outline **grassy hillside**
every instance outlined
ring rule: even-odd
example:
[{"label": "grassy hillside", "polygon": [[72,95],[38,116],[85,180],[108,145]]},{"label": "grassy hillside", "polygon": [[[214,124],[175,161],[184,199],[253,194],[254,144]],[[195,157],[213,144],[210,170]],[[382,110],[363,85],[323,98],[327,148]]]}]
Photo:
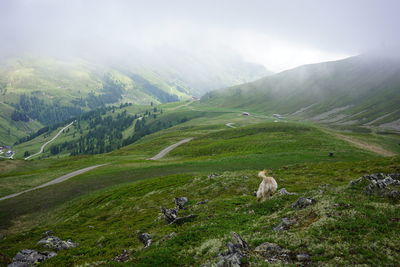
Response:
[{"label": "grassy hillside", "polygon": [[[263,203],[258,203],[253,195],[259,183],[255,169],[225,172],[219,171],[212,176],[206,171],[197,174],[184,172],[178,175],[168,175],[160,172],[159,178],[148,179],[95,192],[65,203],[49,211],[35,212],[19,220],[0,243],[3,263],[7,263],[22,248],[42,249],[36,244],[44,231],[50,230],[63,239],[71,239],[80,245],[76,248],[62,251],[55,257],[45,262],[44,266],[93,264],[110,265],[121,265],[111,260],[124,250],[128,250],[129,258],[127,263],[142,266],[186,266],[217,262],[219,253],[224,252],[232,230],[239,233],[252,249],[264,242],[272,242],[294,253],[308,253],[314,264],[345,265],[361,264],[366,265],[395,265],[399,259],[397,238],[386,238],[397,234],[398,228],[397,218],[400,211],[397,202],[383,197],[365,196],[362,188],[348,188],[348,182],[366,173],[399,171],[399,158],[392,158],[358,162],[310,163],[274,168],[274,174],[280,186],[301,195],[293,196],[276,196]],[[189,198],[188,210],[179,211],[181,216],[192,213],[197,215],[196,219],[181,225],[167,225],[160,214],[160,207],[173,207],[173,197],[185,196]],[[318,203],[303,210],[294,210],[290,207],[300,196],[313,197]],[[284,217],[292,218],[297,222],[287,231],[278,232],[271,229]],[[148,232],[153,238],[153,244],[145,250],[138,239],[138,233]],[[250,251],[247,262],[257,266],[266,266],[262,255]],[[208,203],[201,205],[195,203],[208,199]]]},{"label": "grassy hillside", "polygon": [[398,106],[400,99],[400,59],[396,57],[390,57],[374,54],[366,54],[359,56],[337,61],[307,65],[273,75],[257,81],[206,94],[202,99],[202,104],[230,108],[238,108],[253,112],[261,112],[269,114],[277,113],[285,116],[305,118],[324,123],[343,125],[354,125],[396,127],[396,123],[388,124],[397,121],[400,117]]}]

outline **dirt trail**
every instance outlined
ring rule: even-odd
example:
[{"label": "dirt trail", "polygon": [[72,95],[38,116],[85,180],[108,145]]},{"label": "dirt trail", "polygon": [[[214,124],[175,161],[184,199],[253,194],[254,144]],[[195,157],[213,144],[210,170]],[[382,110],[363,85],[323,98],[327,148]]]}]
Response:
[{"label": "dirt trail", "polygon": [[20,192],[5,196],[0,198],[0,201],[18,196],[24,193],[28,192],[55,184],[60,183],[64,181],[80,174],[82,174],[96,168],[107,165],[108,164],[102,164],[100,165],[96,165],[92,166],[82,169],[75,171],[59,177],[55,179],[43,184],[30,189],[25,190]]},{"label": "dirt trail", "polygon": [[166,155],[171,151],[180,145],[181,145],[188,142],[192,140],[194,138],[187,138],[185,139],[180,141],[174,144],[167,147],[160,152],[156,155],[151,158],[147,159],[150,160],[157,160],[162,158]]},{"label": "dirt trail", "polygon": [[23,159],[27,160],[32,157],[36,156],[42,153],[43,153],[45,146],[46,146],[50,143],[54,141],[60,134],[74,123],[75,122],[71,122],[71,123],[61,129],[52,139],[48,141],[44,144],[41,147],[39,151],[39,152],[36,153],[25,158]]},{"label": "dirt trail", "polygon": [[328,132],[328,133],[332,134],[336,137],[349,143],[359,148],[373,152],[378,154],[384,156],[388,157],[397,155],[397,154],[391,151],[387,150],[382,147],[378,145],[365,142],[349,136],[344,135],[337,133]]},{"label": "dirt trail", "polygon": [[236,128],[236,127],[232,125],[236,123],[228,123],[224,125],[227,125],[225,126],[232,128]]}]

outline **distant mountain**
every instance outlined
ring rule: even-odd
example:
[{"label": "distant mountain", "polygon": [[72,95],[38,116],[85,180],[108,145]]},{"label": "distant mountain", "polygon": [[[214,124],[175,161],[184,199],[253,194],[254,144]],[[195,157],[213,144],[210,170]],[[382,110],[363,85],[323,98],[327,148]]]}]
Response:
[{"label": "distant mountain", "polygon": [[240,108],[247,111],[255,111],[309,119],[323,123],[328,123],[340,125],[348,125],[379,126],[400,129],[400,58],[395,54],[387,55],[375,52],[336,61],[306,65],[263,78],[257,81],[207,93],[200,101],[204,104],[235,108]]},{"label": "distant mountain", "polygon": [[[263,67],[254,64],[246,63],[235,57],[229,57],[223,62],[211,62],[204,57],[201,61],[194,57],[174,55],[175,58],[153,61],[150,57],[147,62],[142,54],[142,59],[135,62],[121,60],[110,62],[91,62],[80,59],[62,59],[31,57],[12,58],[0,60],[0,97],[2,114],[0,116],[0,138],[5,143],[5,137],[9,132],[7,139],[15,141],[24,135],[34,132],[40,127],[64,121],[79,115],[83,112],[111,104],[130,103],[141,105],[148,105],[152,103],[163,103],[189,99],[193,96],[198,96],[210,90],[241,83],[261,77],[268,73]],[[168,55],[173,57],[172,52]]]}]

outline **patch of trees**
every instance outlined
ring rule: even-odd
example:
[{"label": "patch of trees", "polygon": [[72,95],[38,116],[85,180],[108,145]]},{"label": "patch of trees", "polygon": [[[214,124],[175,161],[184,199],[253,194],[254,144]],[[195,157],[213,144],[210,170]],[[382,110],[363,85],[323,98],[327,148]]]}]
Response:
[{"label": "patch of trees", "polygon": [[170,114],[159,118],[152,116],[151,112],[148,112],[148,117],[136,121],[134,134],[130,137],[124,140],[122,144],[124,146],[131,144],[135,142],[144,136],[165,129],[169,128],[187,121],[204,115],[203,113],[195,112],[197,113],[175,114]]},{"label": "patch of trees", "polygon": [[[61,144],[51,146],[50,150],[51,154],[55,155],[65,151],[70,151],[70,155],[87,154],[96,154],[108,152],[121,147],[123,136],[123,131],[132,125],[134,120],[137,119],[137,115],[128,115],[126,111],[121,112],[114,116],[110,115],[104,116],[109,111],[115,111],[116,107],[105,107],[100,109],[88,112],[82,115],[78,120],[76,124],[77,131],[83,132],[81,126],[82,121],[86,121],[88,124],[89,131],[81,136],[78,140],[68,141]],[[121,105],[121,107],[125,107],[125,105]]]},{"label": "patch of trees", "polygon": [[18,104],[14,104],[16,111],[12,115],[12,119],[15,121],[29,121],[29,118],[35,119],[45,125],[49,125],[58,123],[63,122],[71,118],[78,116],[83,112],[81,108],[60,105],[60,102],[47,103],[39,98],[35,96],[31,96],[24,94],[20,96]]}]

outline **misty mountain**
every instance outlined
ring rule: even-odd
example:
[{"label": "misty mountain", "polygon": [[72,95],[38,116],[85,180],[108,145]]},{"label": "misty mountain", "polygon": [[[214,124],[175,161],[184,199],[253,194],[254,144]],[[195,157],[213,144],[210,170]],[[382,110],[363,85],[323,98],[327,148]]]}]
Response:
[{"label": "misty mountain", "polygon": [[307,65],[286,71],[252,82],[208,93],[201,100],[204,104],[240,108],[247,111],[255,111],[309,119],[315,121],[340,125],[381,126],[400,129],[400,109],[398,103],[400,103],[400,58],[375,52],[336,61]]}]

